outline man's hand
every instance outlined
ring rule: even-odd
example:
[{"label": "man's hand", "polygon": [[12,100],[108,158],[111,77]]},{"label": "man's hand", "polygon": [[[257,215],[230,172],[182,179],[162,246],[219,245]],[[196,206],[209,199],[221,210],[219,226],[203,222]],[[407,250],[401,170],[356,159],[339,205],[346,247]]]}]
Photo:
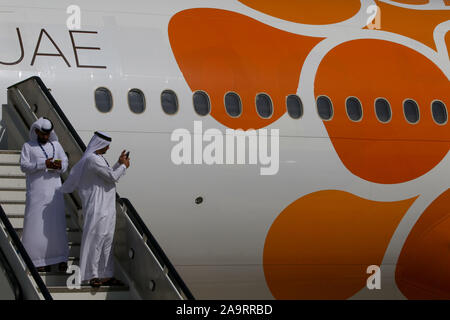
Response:
[{"label": "man's hand", "polygon": [[55,166],[54,161],[53,163],[53,158],[48,158],[50,159],[47,159],[45,163],[46,163],[46,167],[49,169],[58,169]]},{"label": "man's hand", "polygon": [[127,167],[125,168],[129,168],[130,164],[130,159],[126,157],[126,150],[123,150],[120,156],[118,162],[121,164],[123,164]]}]

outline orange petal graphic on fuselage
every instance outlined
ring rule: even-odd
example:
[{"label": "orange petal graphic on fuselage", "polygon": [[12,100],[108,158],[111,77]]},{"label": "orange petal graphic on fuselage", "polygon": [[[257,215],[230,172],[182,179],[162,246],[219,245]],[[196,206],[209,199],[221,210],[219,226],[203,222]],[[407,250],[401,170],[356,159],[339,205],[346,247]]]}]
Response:
[{"label": "orange petal graphic on fuselage", "polygon": [[292,203],[274,221],[266,237],[263,260],[266,281],[274,297],[278,299],[345,299],[351,297],[364,287],[368,278],[367,267],[371,265],[380,265],[389,242],[401,219],[416,198],[395,202],[379,202],[367,200],[342,191],[327,190],[313,193],[305,196]]},{"label": "orange petal graphic on fuselage", "polygon": [[337,23],[348,19],[357,14],[361,6],[360,0],[348,0],[344,1],[328,0],[300,1],[284,0],[238,0],[247,6],[259,11],[277,18],[297,23],[316,25],[331,24]]},{"label": "orange petal graphic on fuselage", "polygon": [[[450,145],[450,131],[448,125],[437,125],[433,119],[431,111],[431,103],[437,98],[450,107],[450,87],[449,80],[435,64],[419,53],[402,45],[382,40],[361,39],[343,43],[334,48],[325,56],[318,69],[315,81],[315,96],[327,95],[333,103],[334,115],[331,121],[324,121],[328,134],[339,157],[348,170],[365,180],[378,183],[389,184],[405,182],[423,175],[436,166],[448,153]],[[387,123],[382,123],[376,118],[374,100],[380,97],[387,99],[392,109],[392,120]],[[363,118],[358,122],[351,121],[346,112],[346,97],[355,96],[362,102]],[[417,102],[420,110],[420,118],[418,123],[412,125],[405,120],[402,102],[407,99],[412,99]]]},{"label": "orange petal graphic on fuselage", "polygon": [[433,32],[437,25],[450,19],[450,10],[419,10],[404,8],[376,0],[376,4],[379,6],[381,14],[381,30],[399,34],[416,40],[435,50],[436,50],[435,42],[433,36]]},{"label": "orange petal graphic on fuselage", "polygon": [[450,190],[447,190],[432,203],[423,213],[411,231],[405,243],[397,263],[396,276],[396,281],[399,288],[404,295],[409,299],[450,299]]},{"label": "orange petal graphic on fuselage", "polygon": [[[188,84],[192,91],[201,90],[208,92],[211,102],[211,116],[225,126],[235,129],[257,129],[267,126],[282,116],[286,111],[286,96],[296,93],[301,69],[305,59],[309,52],[321,39],[292,34],[266,25],[241,14],[217,9],[190,9],[175,14],[169,24],[169,38],[176,60]],[[229,90],[239,94],[242,101],[242,116],[235,118],[229,116],[226,112],[224,104],[224,96]],[[255,105],[255,98],[258,93],[267,93],[273,101],[273,116],[267,119],[261,118],[258,114]]]}]

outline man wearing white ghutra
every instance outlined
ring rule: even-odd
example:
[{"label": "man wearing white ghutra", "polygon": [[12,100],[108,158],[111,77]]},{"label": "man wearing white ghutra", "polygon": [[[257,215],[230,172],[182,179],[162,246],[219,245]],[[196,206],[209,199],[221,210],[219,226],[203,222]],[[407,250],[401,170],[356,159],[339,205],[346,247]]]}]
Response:
[{"label": "man wearing white ghutra", "polygon": [[64,272],[67,268],[68,252],[68,243],[66,231],[65,207],[63,194],[58,190],[61,186],[61,180],[60,175],[67,170],[68,160],[62,147],[58,142],[58,138],[53,130],[53,124],[47,118],[40,118],[32,124],[29,133],[29,141],[23,145],[20,160],[21,171],[26,174],[26,201],[22,242],[34,264],[40,272],[49,271],[52,264],[59,264],[59,270]]},{"label": "man wearing white ghutra", "polygon": [[63,185],[61,190],[65,193],[70,193],[77,189],[82,202],[84,222],[80,256],[81,281],[88,281],[92,287],[98,287],[102,285],[122,285],[121,281],[114,278],[113,241],[116,218],[116,184],[125,173],[130,164],[128,154],[123,150],[116,164],[111,167],[103,156],[107,151],[112,140],[109,136],[101,132],[95,132],[87,147],[83,156],[80,160],[72,169],[69,176]]}]

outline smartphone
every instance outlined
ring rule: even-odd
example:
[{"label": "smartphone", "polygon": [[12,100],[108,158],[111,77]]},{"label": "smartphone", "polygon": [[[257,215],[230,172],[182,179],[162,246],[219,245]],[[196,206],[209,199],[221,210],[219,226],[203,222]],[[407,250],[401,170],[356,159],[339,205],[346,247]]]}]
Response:
[{"label": "smartphone", "polygon": [[[61,165],[61,161],[62,163],[61,159],[54,159],[53,162],[53,164],[57,165]],[[48,169],[51,170],[57,170],[55,169]]]},{"label": "smartphone", "polygon": [[126,154],[126,157],[128,160],[130,152],[129,150]]}]

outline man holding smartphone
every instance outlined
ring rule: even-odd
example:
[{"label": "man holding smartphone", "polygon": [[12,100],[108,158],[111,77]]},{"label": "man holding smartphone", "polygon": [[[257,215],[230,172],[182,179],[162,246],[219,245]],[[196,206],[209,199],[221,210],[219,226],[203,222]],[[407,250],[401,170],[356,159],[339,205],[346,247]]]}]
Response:
[{"label": "man holding smartphone", "polygon": [[59,270],[64,272],[67,268],[68,252],[68,243],[66,231],[65,207],[63,194],[57,190],[61,187],[60,175],[68,168],[68,160],[53,129],[53,125],[48,118],[39,118],[31,127],[29,134],[30,140],[23,145],[20,160],[21,171],[26,174],[26,201],[22,242],[34,264],[40,272],[49,271],[52,264],[59,264]]},{"label": "man holding smartphone", "polygon": [[102,285],[122,285],[120,281],[114,278],[113,241],[116,217],[116,184],[125,173],[130,164],[129,153],[123,150],[116,164],[112,168],[103,156],[107,151],[112,140],[109,136],[101,132],[95,132],[81,160],[73,167],[69,176],[62,187],[62,192],[69,193],[77,189],[82,202],[84,221],[80,255],[80,268],[82,281],[88,281],[92,287],[98,287]]}]

